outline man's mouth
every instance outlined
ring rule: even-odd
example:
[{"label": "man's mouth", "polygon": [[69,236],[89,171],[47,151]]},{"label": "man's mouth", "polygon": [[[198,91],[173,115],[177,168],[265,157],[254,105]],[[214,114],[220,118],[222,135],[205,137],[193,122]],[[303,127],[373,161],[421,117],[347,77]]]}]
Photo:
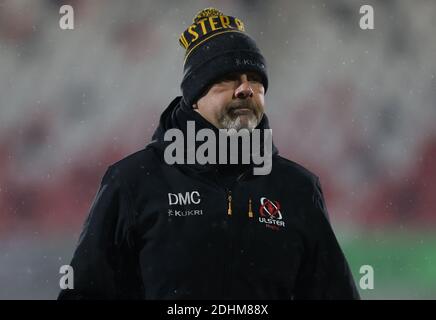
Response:
[{"label": "man's mouth", "polygon": [[236,115],[243,115],[253,113],[253,110],[250,108],[245,108],[241,107],[243,108],[235,108],[230,111],[232,113]]}]

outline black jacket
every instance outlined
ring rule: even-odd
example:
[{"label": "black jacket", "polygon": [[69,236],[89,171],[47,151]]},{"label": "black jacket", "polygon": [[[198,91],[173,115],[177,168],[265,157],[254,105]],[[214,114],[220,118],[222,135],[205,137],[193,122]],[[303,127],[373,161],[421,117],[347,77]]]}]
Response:
[{"label": "black jacket", "polygon": [[[167,165],[162,156],[167,142],[163,142],[163,133],[170,128],[186,129],[186,120],[196,120],[196,129],[213,127],[197,113],[183,106],[182,97],[177,97],[162,114],[159,127],[153,136],[154,140],[143,150],[137,152],[110,166],[105,174],[86,221],[71,263],[74,270],[74,289],[61,290],[58,299],[355,299],[359,298],[350,270],[331,227],[318,178],[300,165],[279,156],[275,146],[271,173],[267,175],[252,175],[252,165]],[[265,115],[257,128],[268,128],[268,121]]]}]

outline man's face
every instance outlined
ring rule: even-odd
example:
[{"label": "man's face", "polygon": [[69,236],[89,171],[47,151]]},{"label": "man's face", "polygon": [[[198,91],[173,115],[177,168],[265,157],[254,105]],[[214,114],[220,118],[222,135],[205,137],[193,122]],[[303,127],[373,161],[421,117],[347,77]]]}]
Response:
[{"label": "man's face", "polygon": [[238,130],[245,128],[251,131],[256,127],[261,120],[264,112],[264,95],[265,91],[259,75],[254,72],[240,72],[228,74],[214,82],[203,96],[193,105],[196,111],[212,124],[219,129],[234,129]]}]

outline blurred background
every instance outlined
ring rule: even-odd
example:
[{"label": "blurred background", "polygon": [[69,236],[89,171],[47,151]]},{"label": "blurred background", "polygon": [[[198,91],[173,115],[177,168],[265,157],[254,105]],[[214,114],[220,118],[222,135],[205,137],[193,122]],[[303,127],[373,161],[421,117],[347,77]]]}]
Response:
[{"label": "blurred background", "polygon": [[[360,290],[363,299],[436,299],[436,125],[436,2],[429,0],[352,1],[348,0],[310,1],[256,1],[252,0],[204,1],[115,1],[0,0],[0,299],[55,299],[59,290],[59,266],[69,263],[83,224],[104,172],[109,165],[142,148],[149,142],[163,109],[179,94],[184,51],[177,40],[199,10],[212,6],[243,21],[247,32],[255,39],[267,59],[270,84],[265,100],[276,144],[282,155],[304,165],[320,177],[334,229],[359,285],[361,265],[371,265],[374,269],[374,289]],[[375,30],[359,29],[359,7],[366,4],[372,5],[375,13]],[[61,30],[59,9],[64,3],[74,7],[75,30]]]}]

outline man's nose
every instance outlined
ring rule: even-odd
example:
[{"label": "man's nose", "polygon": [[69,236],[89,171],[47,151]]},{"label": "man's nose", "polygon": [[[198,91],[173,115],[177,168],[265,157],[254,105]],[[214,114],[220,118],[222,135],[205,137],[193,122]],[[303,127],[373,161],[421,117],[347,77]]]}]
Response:
[{"label": "man's nose", "polygon": [[249,97],[253,97],[254,92],[250,85],[250,83],[247,79],[247,77],[248,76],[245,75],[241,76],[240,84],[236,90],[235,91],[235,97],[242,99],[245,99]]}]

